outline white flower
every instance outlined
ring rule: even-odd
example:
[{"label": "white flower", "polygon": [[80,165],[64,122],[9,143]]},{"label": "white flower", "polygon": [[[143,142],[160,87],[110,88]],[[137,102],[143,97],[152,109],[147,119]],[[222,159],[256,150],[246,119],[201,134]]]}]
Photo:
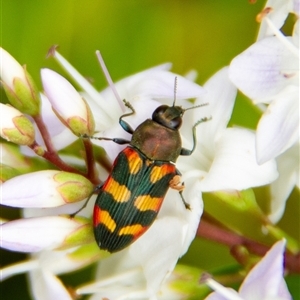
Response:
[{"label": "white flower", "polygon": [[285,37],[276,27],[268,17],[264,17],[276,36],[269,36],[262,39],[251,46],[241,54],[234,58],[230,65],[229,74],[230,78],[238,88],[256,103],[264,103],[269,104],[260,121],[257,128],[256,143],[257,159],[259,163],[263,163],[270,159],[275,157],[282,153],[294,144],[299,139],[299,116],[298,112],[299,106],[299,20],[295,23],[293,37]]},{"label": "white flower", "polygon": [[257,126],[256,139],[256,154],[259,165],[277,157],[279,174],[279,178],[271,186],[271,204],[269,217],[272,222],[277,222],[283,214],[287,198],[295,185],[299,185],[299,157],[292,154],[298,147],[299,139],[299,19],[295,22],[292,36],[284,36],[280,30],[290,12],[299,17],[299,1],[283,1],[269,0],[261,14],[262,22],[257,42],[231,61],[229,72],[230,78],[238,88],[263,109],[263,114]]},{"label": "white flower", "polygon": [[241,286],[238,293],[231,289],[225,288],[211,279],[204,280],[215,292],[209,295],[205,300],[258,300],[256,299],[265,300],[288,300],[292,299],[283,277],[284,269],[284,258],[285,240],[282,240],[273,245],[273,246],[255,267],[248,274]]},{"label": "white flower", "polygon": [[[240,190],[262,185],[267,184],[275,180],[277,176],[276,166],[275,161],[270,161],[260,166],[256,163],[255,148],[255,134],[249,130],[238,128],[226,128],[228,122],[231,114],[236,94],[236,90],[230,82],[228,78],[228,69],[224,68],[213,76],[204,86],[207,92],[204,97],[199,98],[195,104],[204,103],[209,103],[208,106],[193,111],[193,122],[195,122],[203,116],[212,116],[212,120],[199,125],[197,128],[197,146],[195,151],[190,159],[185,161],[183,156],[178,162],[178,168],[184,172],[183,181],[187,179],[193,178],[202,191],[212,191],[233,189]],[[187,139],[191,140],[191,130],[187,131],[185,126],[184,137],[185,142]]]}]

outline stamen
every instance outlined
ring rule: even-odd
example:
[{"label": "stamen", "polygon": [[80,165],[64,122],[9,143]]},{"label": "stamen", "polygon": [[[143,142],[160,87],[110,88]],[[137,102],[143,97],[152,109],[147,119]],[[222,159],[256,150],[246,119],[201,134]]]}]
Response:
[{"label": "stamen", "polygon": [[135,276],[141,271],[137,268],[131,270],[129,270],[114,276],[107,277],[106,279],[96,281],[96,282],[80,287],[75,292],[79,295],[95,293],[97,293],[99,289],[109,286],[112,284],[115,284],[119,282],[122,282],[122,280],[128,280],[128,278]]},{"label": "stamen", "polygon": [[131,292],[129,292],[117,298],[116,300],[120,300],[133,299],[145,299],[149,297],[149,296],[146,290],[144,289],[140,290],[136,290]]},{"label": "stamen", "polygon": [[1,273],[0,282],[14,275],[25,273],[39,267],[39,264],[37,260],[27,260],[22,262],[10,265],[2,269],[1,268]]},{"label": "stamen", "polygon": [[278,30],[271,20],[267,17],[263,18],[265,19],[269,27],[277,38],[283,43],[292,54],[297,56],[298,58],[299,56],[299,49],[286,38],[280,30]]},{"label": "stamen", "polygon": [[125,109],[123,103],[123,102],[120,97],[117,91],[106,66],[104,62],[103,58],[99,50],[98,51],[97,49],[96,54],[97,57],[103,72],[106,79],[119,104],[123,112],[125,111]]},{"label": "stamen", "polygon": [[213,280],[209,274],[205,273],[201,276],[200,281],[200,283],[204,283],[219,294],[223,296],[225,298],[229,300],[244,300],[244,299],[240,297],[236,291],[229,289],[223,286],[214,280]]},{"label": "stamen", "polygon": [[273,9],[272,7],[267,7],[263,9],[256,17],[256,21],[260,23],[261,23],[264,18],[270,13],[274,10]]},{"label": "stamen", "polygon": [[175,105],[176,101],[177,87],[177,76],[175,77],[174,88],[174,95],[173,108]]}]

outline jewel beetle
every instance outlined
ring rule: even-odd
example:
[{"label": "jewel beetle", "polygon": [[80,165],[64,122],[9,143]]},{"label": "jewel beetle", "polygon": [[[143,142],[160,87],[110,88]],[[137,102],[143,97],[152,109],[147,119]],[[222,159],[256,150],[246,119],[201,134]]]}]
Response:
[{"label": "jewel beetle", "polygon": [[147,119],[134,130],[123,118],[133,115],[135,111],[131,104],[124,99],[124,103],[132,111],[122,115],[119,119],[120,126],[132,136],[131,141],[118,138],[84,137],[105,140],[109,140],[119,144],[129,144],[126,148],[119,153],[113,164],[112,170],[105,182],[97,188],[99,192],[94,206],[93,217],[93,224],[95,239],[100,248],[112,252],[120,251],[132,243],[148,229],[154,221],[161,207],[164,198],[169,188],[177,189],[186,208],[189,209],[189,205],[185,201],[182,195],[184,186],[180,181],[180,172],[176,169],[175,162],[180,155],[188,156],[192,154],[196,146],[196,128],[200,123],[208,120],[208,118],[201,119],[192,127],[193,145],[191,150],[182,147],[179,129],[182,123],[182,116],[186,110],[206,105],[204,104],[186,109],[175,105],[176,97],[176,77],[173,106],[163,105],[159,106],[152,114],[152,119]]}]

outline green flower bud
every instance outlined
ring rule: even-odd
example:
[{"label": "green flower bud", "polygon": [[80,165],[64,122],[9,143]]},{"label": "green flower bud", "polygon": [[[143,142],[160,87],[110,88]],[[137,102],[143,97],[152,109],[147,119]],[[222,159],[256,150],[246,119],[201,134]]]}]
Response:
[{"label": "green flower bud", "polygon": [[35,138],[35,131],[33,125],[29,119],[16,109],[8,105],[1,104],[0,105],[2,118],[2,122],[1,126],[0,135],[5,139],[19,145],[33,145]]},{"label": "green flower bud", "polygon": [[22,67],[9,53],[2,48],[0,48],[0,55],[2,59],[2,67],[1,78],[4,89],[11,104],[19,110],[24,113],[32,116],[36,116],[40,110],[40,100],[38,90],[33,80],[27,71],[26,67]]},{"label": "green flower bud", "polygon": [[82,176],[77,174],[65,172],[59,172],[53,176],[54,181],[58,184],[56,188],[57,191],[66,203],[70,203],[80,201],[88,197],[92,192],[94,188],[92,184],[89,180]]}]

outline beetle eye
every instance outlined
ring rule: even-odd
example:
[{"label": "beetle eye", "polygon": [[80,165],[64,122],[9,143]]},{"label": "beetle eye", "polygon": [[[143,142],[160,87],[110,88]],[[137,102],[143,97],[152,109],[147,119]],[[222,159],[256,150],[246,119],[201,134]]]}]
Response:
[{"label": "beetle eye", "polygon": [[154,111],[152,116],[152,120],[168,128],[173,129],[179,129],[182,123],[182,110],[179,110],[179,107],[170,107],[167,105],[164,105],[160,106]]},{"label": "beetle eye", "polygon": [[170,107],[166,105],[162,105],[160,106],[153,112],[152,116],[152,120],[158,123],[161,123],[161,121],[163,117],[164,112]]},{"label": "beetle eye", "polygon": [[181,127],[182,122],[182,118],[181,117],[177,117],[169,121],[169,126],[168,126],[169,128],[178,129]]}]

